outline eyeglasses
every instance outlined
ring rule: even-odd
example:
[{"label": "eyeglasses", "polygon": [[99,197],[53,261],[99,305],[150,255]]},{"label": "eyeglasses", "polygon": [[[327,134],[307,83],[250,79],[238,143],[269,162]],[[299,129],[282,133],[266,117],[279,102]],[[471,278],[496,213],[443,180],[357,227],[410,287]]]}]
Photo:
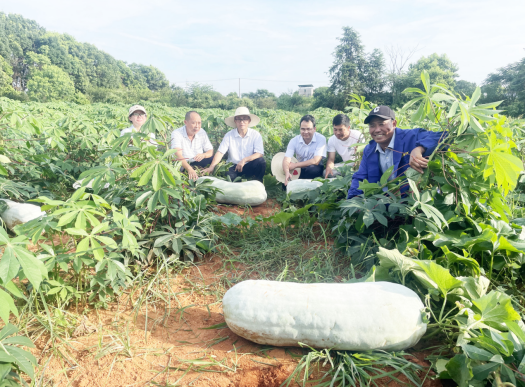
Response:
[{"label": "eyeglasses", "polygon": [[131,114],[131,116],[136,117],[145,117],[146,115],[146,113],[140,113],[134,112],[136,113]]},{"label": "eyeglasses", "polygon": [[251,121],[250,117],[235,117],[234,120],[240,122],[247,122]]}]

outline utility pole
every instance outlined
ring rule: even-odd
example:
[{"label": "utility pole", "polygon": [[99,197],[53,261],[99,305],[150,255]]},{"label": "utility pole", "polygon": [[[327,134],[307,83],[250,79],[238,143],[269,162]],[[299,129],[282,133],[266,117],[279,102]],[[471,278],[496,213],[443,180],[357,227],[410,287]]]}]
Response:
[{"label": "utility pole", "polygon": [[241,88],[241,85],[240,80],[241,80],[239,77],[239,99],[241,99],[241,90],[240,92]]}]

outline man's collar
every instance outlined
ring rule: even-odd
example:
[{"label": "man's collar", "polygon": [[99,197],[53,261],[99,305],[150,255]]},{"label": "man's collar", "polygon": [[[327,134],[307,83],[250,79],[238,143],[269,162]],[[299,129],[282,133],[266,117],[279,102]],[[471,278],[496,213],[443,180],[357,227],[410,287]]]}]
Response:
[{"label": "man's collar", "polygon": [[183,129],[182,132],[183,136],[187,138],[189,138],[187,134],[187,130],[185,124],[182,129]]},{"label": "man's collar", "polygon": [[[388,146],[387,145],[387,149],[389,149],[393,150],[395,145],[395,139],[396,133],[394,129],[394,132],[390,142]],[[376,147],[375,151],[384,152],[380,145],[377,143],[376,142]]]},{"label": "man's collar", "polygon": [[[235,130],[235,136],[240,137],[242,138],[240,134],[239,135],[239,131],[236,127],[234,130]],[[249,137],[250,135],[250,129],[249,127],[244,137]]]},{"label": "man's collar", "polygon": [[300,140],[299,138],[300,143],[302,143],[306,145],[308,145],[314,142],[316,142],[316,133],[314,133],[314,135],[312,137],[311,141],[307,144],[305,143],[304,138],[300,135],[299,134]]}]

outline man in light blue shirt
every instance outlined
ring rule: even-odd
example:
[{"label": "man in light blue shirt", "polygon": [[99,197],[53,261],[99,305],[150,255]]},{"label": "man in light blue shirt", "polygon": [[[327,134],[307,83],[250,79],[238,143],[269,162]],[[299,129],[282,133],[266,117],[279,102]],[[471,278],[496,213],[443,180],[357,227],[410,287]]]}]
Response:
[{"label": "man in light blue shirt", "polygon": [[[313,179],[317,177],[322,177],[323,171],[322,160],[327,156],[326,139],[322,134],[316,132],[316,127],[315,118],[310,115],[304,115],[300,121],[300,135],[296,136],[289,142],[285,156],[283,160],[283,169],[285,173],[285,180],[284,184],[287,185],[293,171],[297,168],[301,169],[300,179]],[[291,162],[291,158],[295,155],[298,161],[297,163]]]}]

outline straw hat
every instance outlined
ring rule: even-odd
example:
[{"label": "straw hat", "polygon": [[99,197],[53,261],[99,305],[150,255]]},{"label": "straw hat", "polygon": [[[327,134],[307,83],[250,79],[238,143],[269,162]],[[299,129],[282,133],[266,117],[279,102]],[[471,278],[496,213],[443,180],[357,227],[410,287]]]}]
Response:
[{"label": "straw hat", "polygon": [[[285,157],[285,152],[278,152],[273,158],[271,164],[271,169],[272,173],[277,180],[283,183],[285,182],[285,173],[282,166],[283,160]],[[299,178],[301,170],[300,168],[297,168],[290,174],[291,180],[295,180]],[[292,157],[290,161],[296,163],[298,162],[296,158]]]},{"label": "straw hat", "polygon": [[225,123],[229,126],[235,128],[236,128],[236,126],[234,120],[235,116],[247,115],[249,116],[251,120],[249,124],[248,123],[248,127],[252,127],[257,125],[260,121],[259,117],[253,114],[250,114],[249,109],[246,107],[240,107],[236,109],[234,116],[228,117],[224,119]]}]

